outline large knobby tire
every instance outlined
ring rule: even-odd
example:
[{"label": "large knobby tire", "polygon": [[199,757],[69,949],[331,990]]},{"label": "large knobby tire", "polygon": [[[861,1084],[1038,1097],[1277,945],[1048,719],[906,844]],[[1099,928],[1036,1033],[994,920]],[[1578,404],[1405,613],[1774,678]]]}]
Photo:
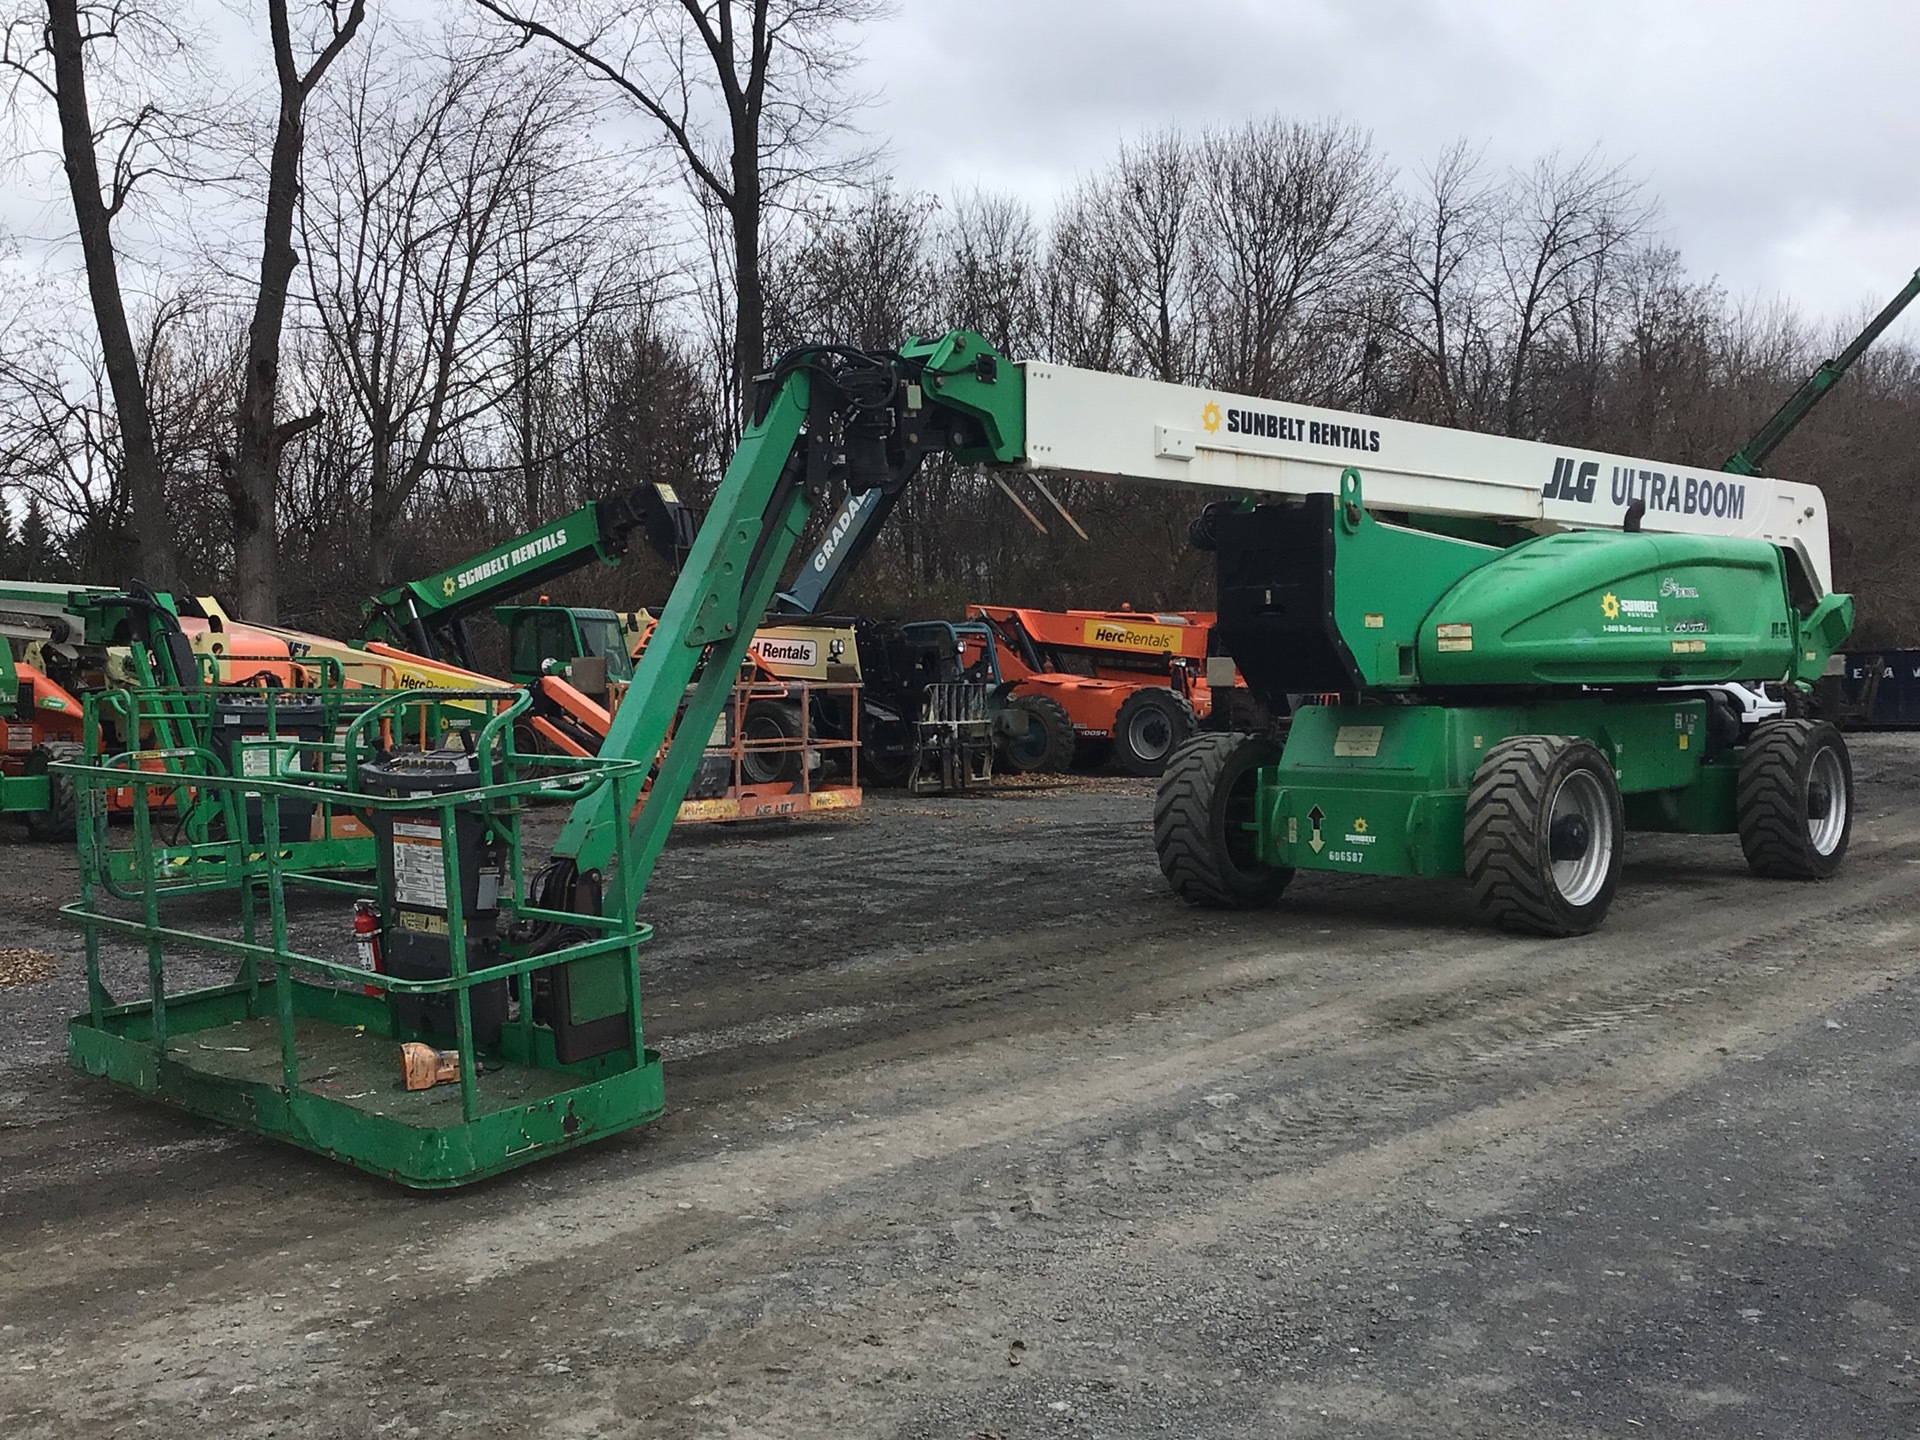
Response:
[{"label": "large knobby tire", "polygon": [[1256,852],[1256,794],[1259,768],[1278,762],[1280,750],[1270,742],[1245,734],[1208,732],[1190,737],[1170,758],[1159,783],[1154,812],[1154,839],[1161,868],[1174,892],[1191,904],[1211,908],[1234,909],[1264,907],[1277,901],[1296,872],[1261,862]]},{"label": "large knobby tire", "polygon": [[1736,795],[1736,819],[1742,847],[1752,873],[1766,878],[1823,879],[1833,875],[1845,854],[1850,838],[1853,793],[1850,759],[1841,733],[1831,723],[1802,719],[1778,719],[1758,725],[1741,756]]},{"label": "large knobby tire", "polygon": [[1153,777],[1164,773],[1172,754],[1200,728],[1197,714],[1186,698],[1167,688],[1145,687],[1134,691],[1118,708],[1112,731],[1114,756],[1126,771],[1136,776]]},{"label": "large knobby tire", "polygon": [[1617,888],[1624,851],[1624,808],[1615,773],[1607,757],[1588,741],[1563,736],[1519,736],[1493,745],[1474,775],[1467,798],[1464,833],[1465,869],[1483,913],[1510,928],[1558,938],[1588,933],[1601,924]]},{"label": "large knobby tire", "polygon": [[46,774],[48,780],[49,808],[43,811],[27,812],[24,818],[29,838],[38,841],[72,842],[77,836],[77,802],[74,784],[71,776],[48,769],[53,762],[77,759],[80,753],[80,746],[70,742],[47,742],[35,748],[27,758],[24,768],[28,775]]},{"label": "large knobby tire", "polygon": [[1063,772],[1070,768],[1074,757],[1076,737],[1070,716],[1063,704],[1049,696],[1037,694],[1017,694],[1008,701],[1008,709],[1024,713],[1028,720],[1024,732],[1008,736],[1003,745],[1003,758],[1010,769],[1020,773]]},{"label": "large knobby tire", "polygon": [[[802,718],[797,704],[783,701],[763,700],[747,704],[743,727],[743,739],[748,745],[782,741],[797,742],[802,734]],[[748,748],[743,753],[740,772],[743,784],[751,786],[791,785],[799,781],[804,757],[798,748],[784,751],[758,751]]]}]

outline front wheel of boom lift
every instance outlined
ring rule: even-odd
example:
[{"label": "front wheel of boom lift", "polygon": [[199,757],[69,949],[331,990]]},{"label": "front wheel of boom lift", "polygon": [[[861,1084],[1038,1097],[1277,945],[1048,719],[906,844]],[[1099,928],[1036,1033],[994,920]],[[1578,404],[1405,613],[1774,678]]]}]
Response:
[{"label": "front wheel of boom lift", "polygon": [[1160,779],[1154,811],[1154,839],[1161,868],[1174,892],[1191,904],[1220,910],[1267,907],[1279,899],[1296,872],[1261,861],[1257,851],[1257,787],[1260,768],[1277,762],[1281,751],[1272,743],[1246,734],[1209,732],[1193,736],[1172,754]]},{"label": "front wheel of boom lift", "polygon": [[1836,871],[1849,845],[1852,810],[1851,760],[1839,731],[1830,723],[1803,719],[1780,719],[1758,725],[1741,756],[1736,795],[1736,819],[1742,847],[1754,875],[1786,879],[1825,879]]},{"label": "front wheel of boom lift", "polygon": [[1554,938],[1590,933],[1602,922],[1617,888],[1624,852],[1624,806],[1614,771],[1606,756],[1588,741],[1562,736],[1519,736],[1493,745],[1476,771],[1467,796],[1464,832],[1465,870],[1481,910],[1501,925]]}]

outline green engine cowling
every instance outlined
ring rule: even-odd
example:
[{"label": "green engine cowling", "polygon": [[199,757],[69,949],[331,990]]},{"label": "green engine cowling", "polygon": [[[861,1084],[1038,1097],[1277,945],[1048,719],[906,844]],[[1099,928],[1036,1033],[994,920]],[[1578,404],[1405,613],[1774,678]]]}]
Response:
[{"label": "green engine cowling", "polygon": [[1385,523],[1365,509],[1358,472],[1347,471],[1338,496],[1312,496],[1294,504],[1239,509],[1214,521],[1219,574],[1217,635],[1259,697],[1272,707],[1301,692],[1359,694],[1616,689],[1743,681],[1812,683],[1852,628],[1852,597],[1833,593],[1816,600],[1787,552],[1765,540],[1589,530],[1538,536],[1492,525]]},{"label": "green engine cowling", "polygon": [[1852,597],[1829,594],[1803,615],[1792,605],[1785,551],[1767,542],[1733,538],[1580,531],[1541,536],[1496,554],[1463,576],[1433,603],[1418,641],[1418,673],[1423,685],[1457,687],[1617,686],[1815,678],[1852,626]]}]

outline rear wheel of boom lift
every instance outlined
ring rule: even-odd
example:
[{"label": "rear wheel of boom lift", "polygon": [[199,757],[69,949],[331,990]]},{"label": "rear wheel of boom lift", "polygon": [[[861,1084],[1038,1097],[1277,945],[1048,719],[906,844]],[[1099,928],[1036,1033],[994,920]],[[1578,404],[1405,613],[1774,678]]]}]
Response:
[{"label": "rear wheel of boom lift", "polygon": [[1024,732],[1010,736],[1004,744],[1004,757],[1009,767],[1018,773],[1063,772],[1070,768],[1074,757],[1076,737],[1070,716],[1062,704],[1050,696],[1018,693],[1008,701],[1008,709],[1024,713],[1028,722]]},{"label": "rear wheel of boom lift", "polygon": [[1768,878],[1823,879],[1835,873],[1850,841],[1852,778],[1849,754],[1838,730],[1831,723],[1800,719],[1780,719],[1758,725],[1741,757],[1736,798],[1736,818],[1743,851],[1754,874]]},{"label": "rear wheel of boom lift", "polygon": [[[797,744],[802,734],[802,719],[798,705],[789,701],[751,701],[747,706],[743,726],[743,740],[747,746],[781,743]],[[747,748],[742,755],[741,777],[744,784],[754,786],[791,785],[800,779],[805,758],[798,748],[772,751]]]},{"label": "rear wheel of boom lift", "polygon": [[71,776],[48,769],[53,762],[79,758],[80,746],[70,742],[48,742],[35,748],[25,760],[25,772],[30,775],[47,775],[49,806],[45,811],[29,812],[24,817],[29,838],[39,841],[73,841],[77,832],[77,809],[75,789]]},{"label": "rear wheel of boom lift", "polygon": [[1293,877],[1295,870],[1266,864],[1257,855],[1257,789],[1259,768],[1277,762],[1281,751],[1272,743],[1246,734],[1210,732],[1195,735],[1173,753],[1160,780],[1154,811],[1154,839],[1161,868],[1174,892],[1195,906],[1224,909],[1258,908],[1277,902]]},{"label": "rear wheel of boom lift", "polygon": [[1151,687],[1135,690],[1119,707],[1113,727],[1114,755],[1124,769],[1135,776],[1154,777],[1163,773],[1173,752],[1199,729],[1198,716],[1189,702],[1171,689]]},{"label": "rear wheel of boom lift", "polygon": [[1604,753],[1587,741],[1561,736],[1520,736],[1493,745],[1475,774],[1467,796],[1464,833],[1465,869],[1481,908],[1489,917],[1508,927],[1557,938],[1588,933],[1602,922],[1617,888],[1624,851],[1624,807],[1613,768]]}]

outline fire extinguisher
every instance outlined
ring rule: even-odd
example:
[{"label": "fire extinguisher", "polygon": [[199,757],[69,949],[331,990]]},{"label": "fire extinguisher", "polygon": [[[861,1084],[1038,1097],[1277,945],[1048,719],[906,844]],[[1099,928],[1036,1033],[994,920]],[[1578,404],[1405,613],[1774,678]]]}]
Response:
[{"label": "fire extinguisher", "polygon": [[[358,950],[358,960],[361,968],[374,973],[383,972],[378,935],[378,919],[371,901],[363,899],[356,901],[352,927]],[[377,996],[384,993],[381,988],[371,985],[364,985],[364,993],[370,996]]]}]

